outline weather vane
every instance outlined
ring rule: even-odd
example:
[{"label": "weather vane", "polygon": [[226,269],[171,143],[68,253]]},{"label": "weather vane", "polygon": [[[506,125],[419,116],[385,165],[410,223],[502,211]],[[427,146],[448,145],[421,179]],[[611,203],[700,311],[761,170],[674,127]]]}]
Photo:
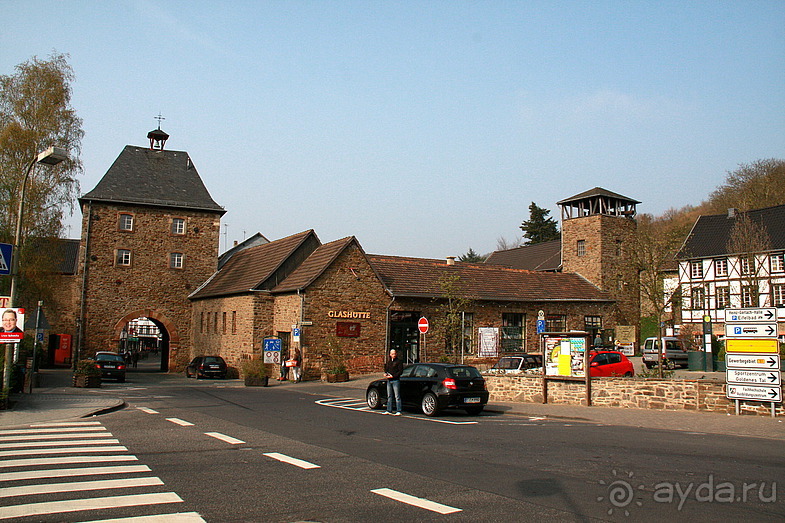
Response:
[{"label": "weather vane", "polygon": [[166,119],[163,117],[159,111],[159,115],[156,117],[153,118],[158,120],[158,128],[160,131],[161,127],[161,121]]}]

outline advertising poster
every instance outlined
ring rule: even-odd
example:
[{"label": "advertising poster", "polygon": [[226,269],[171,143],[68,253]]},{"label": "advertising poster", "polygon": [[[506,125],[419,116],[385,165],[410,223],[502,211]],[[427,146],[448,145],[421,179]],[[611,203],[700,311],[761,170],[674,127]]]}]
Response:
[{"label": "advertising poster", "polygon": [[4,308],[2,311],[2,327],[0,327],[0,343],[18,343],[23,339],[24,335],[23,329],[25,318],[25,309],[21,308]]},{"label": "advertising poster", "polygon": [[497,328],[489,327],[478,328],[479,332],[479,357],[494,357],[498,356],[498,341],[499,337]]},{"label": "advertising poster", "polygon": [[582,337],[581,338],[559,337],[546,337],[544,340],[544,351],[546,375],[551,376],[558,376],[581,377],[585,377],[584,360],[584,356],[586,348],[586,339]]}]

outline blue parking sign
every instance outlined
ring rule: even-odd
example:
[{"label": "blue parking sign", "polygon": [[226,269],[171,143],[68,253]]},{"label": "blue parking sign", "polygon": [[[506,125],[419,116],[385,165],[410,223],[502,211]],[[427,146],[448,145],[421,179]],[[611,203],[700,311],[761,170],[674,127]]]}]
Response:
[{"label": "blue parking sign", "polygon": [[11,271],[12,259],[13,247],[14,246],[10,244],[0,243],[0,275],[9,275]]}]

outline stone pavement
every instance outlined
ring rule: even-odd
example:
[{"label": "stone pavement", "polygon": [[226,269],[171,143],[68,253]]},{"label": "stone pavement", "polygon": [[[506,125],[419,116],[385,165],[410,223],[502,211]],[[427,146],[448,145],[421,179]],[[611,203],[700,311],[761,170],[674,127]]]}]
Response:
[{"label": "stone pavement", "polygon": [[[711,413],[633,409],[526,403],[496,402],[485,407],[487,412],[498,415],[542,418],[595,424],[632,426],[652,429],[675,430],[707,434],[720,434],[785,440],[785,418],[776,418],[746,415],[739,416]],[[11,409],[0,412],[0,428],[45,422],[83,418],[123,408],[125,404],[121,398],[106,394],[105,389],[80,389],[71,386],[71,372],[67,369],[41,369],[39,387],[34,388],[32,394],[11,394]],[[382,376],[378,374],[355,378],[345,383],[327,383],[319,381],[308,381],[299,383],[270,381],[271,387],[285,387],[316,395],[341,396],[363,398],[368,383]],[[243,386],[241,380],[200,381],[188,380],[181,374],[145,374],[157,383],[169,386]]]}]

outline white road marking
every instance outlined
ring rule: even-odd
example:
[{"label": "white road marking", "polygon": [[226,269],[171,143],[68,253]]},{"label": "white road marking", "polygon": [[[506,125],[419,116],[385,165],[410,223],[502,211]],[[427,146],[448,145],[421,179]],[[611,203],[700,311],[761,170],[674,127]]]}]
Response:
[{"label": "white road marking", "polygon": [[205,434],[212,437],[231,444],[242,444],[246,442],[220,433],[214,432],[206,432]]},{"label": "white road marking", "polygon": [[153,409],[152,409],[145,407],[137,407],[137,409],[148,414],[158,414],[159,412]]},{"label": "white road marking", "polygon": [[100,425],[100,422],[96,421],[72,421],[70,422],[49,422],[33,424],[29,425],[31,427],[61,427],[84,426],[93,426]]},{"label": "white road marking", "polygon": [[189,512],[185,513],[162,514],[121,518],[98,520],[82,523],[206,523],[204,519],[196,512]]},{"label": "white road marking", "polygon": [[[383,414],[383,410],[373,410],[368,407],[366,403],[360,401],[355,398],[328,398],[315,401],[315,403],[323,406],[363,412],[368,412],[376,414]],[[457,425],[470,425],[477,424],[480,422],[474,421],[456,421],[418,416],[402,415],[401,417],[438,423]]]},{"label": "white road marking", "polygon": [[22,434],[16,435],[0,436],[0,442],[7,442],[19,440],[29,440],[32,436],[38,440],[47,440],[69,438],[103,438],[110,437],[113,435],[105,431],[104,432],[82,433],[83,432],[46,434]]},{"label": "white road marking", "polygon": [[151,469],[145,465],[126,465],[122,466],[90,467],[79,468],[63,469],[34,470],[30,471],[0,473],[0,482],[5,481],[17,481],[21,480],[66,477],[112,474],[138,473],[141,472],[151,472]]},{"label": "white road marking", "polygon": [[69,447],[42,449],[38,448],[0,451],[0,458],[10,456],[35,455],[58,454],[66,454],[80,452],[80,453],[91,452],[126,452],[129,450],[124,446],[104,446],[100,447]]},{"label": "white road marking", "polygon": [[183,501],[176,493],[169,493],[117,496],[61,501],[25,504],[8,507],[0,507],[0,519],[8,519],[29,516],[68,512],[148,505],[168,503],[178,503]]},{"label": "white road marking", "polygon": [[113,439],[89,440],[66,440],[44,441],[26,441],[10,443],[0,443],[0,448],[4,449],[34,447],[53,447],[61,445],[100,445],[119,444],[119,440],[111,438]]},{"label": "white road marking", "polygon": [[23,434],[33,435],[53,433],[60,433],[64,434],[72,432],[105,432],[108,430],[104,427],[96,427],[88,426],[90,427],[77,426],[75,427],[65,427],[43,428],[17,429],[0,430],[0,436],[13,435],[25,435]]},{"label": "white road marking", "polygon": [[113,456],[68,456],[40,458],[27,458],[11,460],[0,460],[0,468],[46,465],[73,464],[82,463],[99,463],[125,461],[138,461],[137,456],[127,455],[115,455]]},{"label": "white road marking", "polygon": [[166,418],[166,420],[181,426],[194,426],[194,424],[190,422],[177,418]]},{"label": "white road marking", "polygon": [[309,462],[278,453],[265,453],[264,455],[276,460],[294,465],[304,469],[309,469],[320,468],[320,466]]},{"label": "white road marking", "polygon": [[438,503],[422,498],[415,497],[401,492],[386,488],[370,490],[374,493],[398,501],[421,508],[442,514],[449,514],[462,511],[462,509],[452,507]]},{"label": "white road marking", "polygon": [[144,477],[136,478],[90,481],[58,483],[42,484],[0,488],[0,497],[7,497],[70,492],[78,492],[105,489],[111,489],[163,485],[163,481],[156,477]]}]

